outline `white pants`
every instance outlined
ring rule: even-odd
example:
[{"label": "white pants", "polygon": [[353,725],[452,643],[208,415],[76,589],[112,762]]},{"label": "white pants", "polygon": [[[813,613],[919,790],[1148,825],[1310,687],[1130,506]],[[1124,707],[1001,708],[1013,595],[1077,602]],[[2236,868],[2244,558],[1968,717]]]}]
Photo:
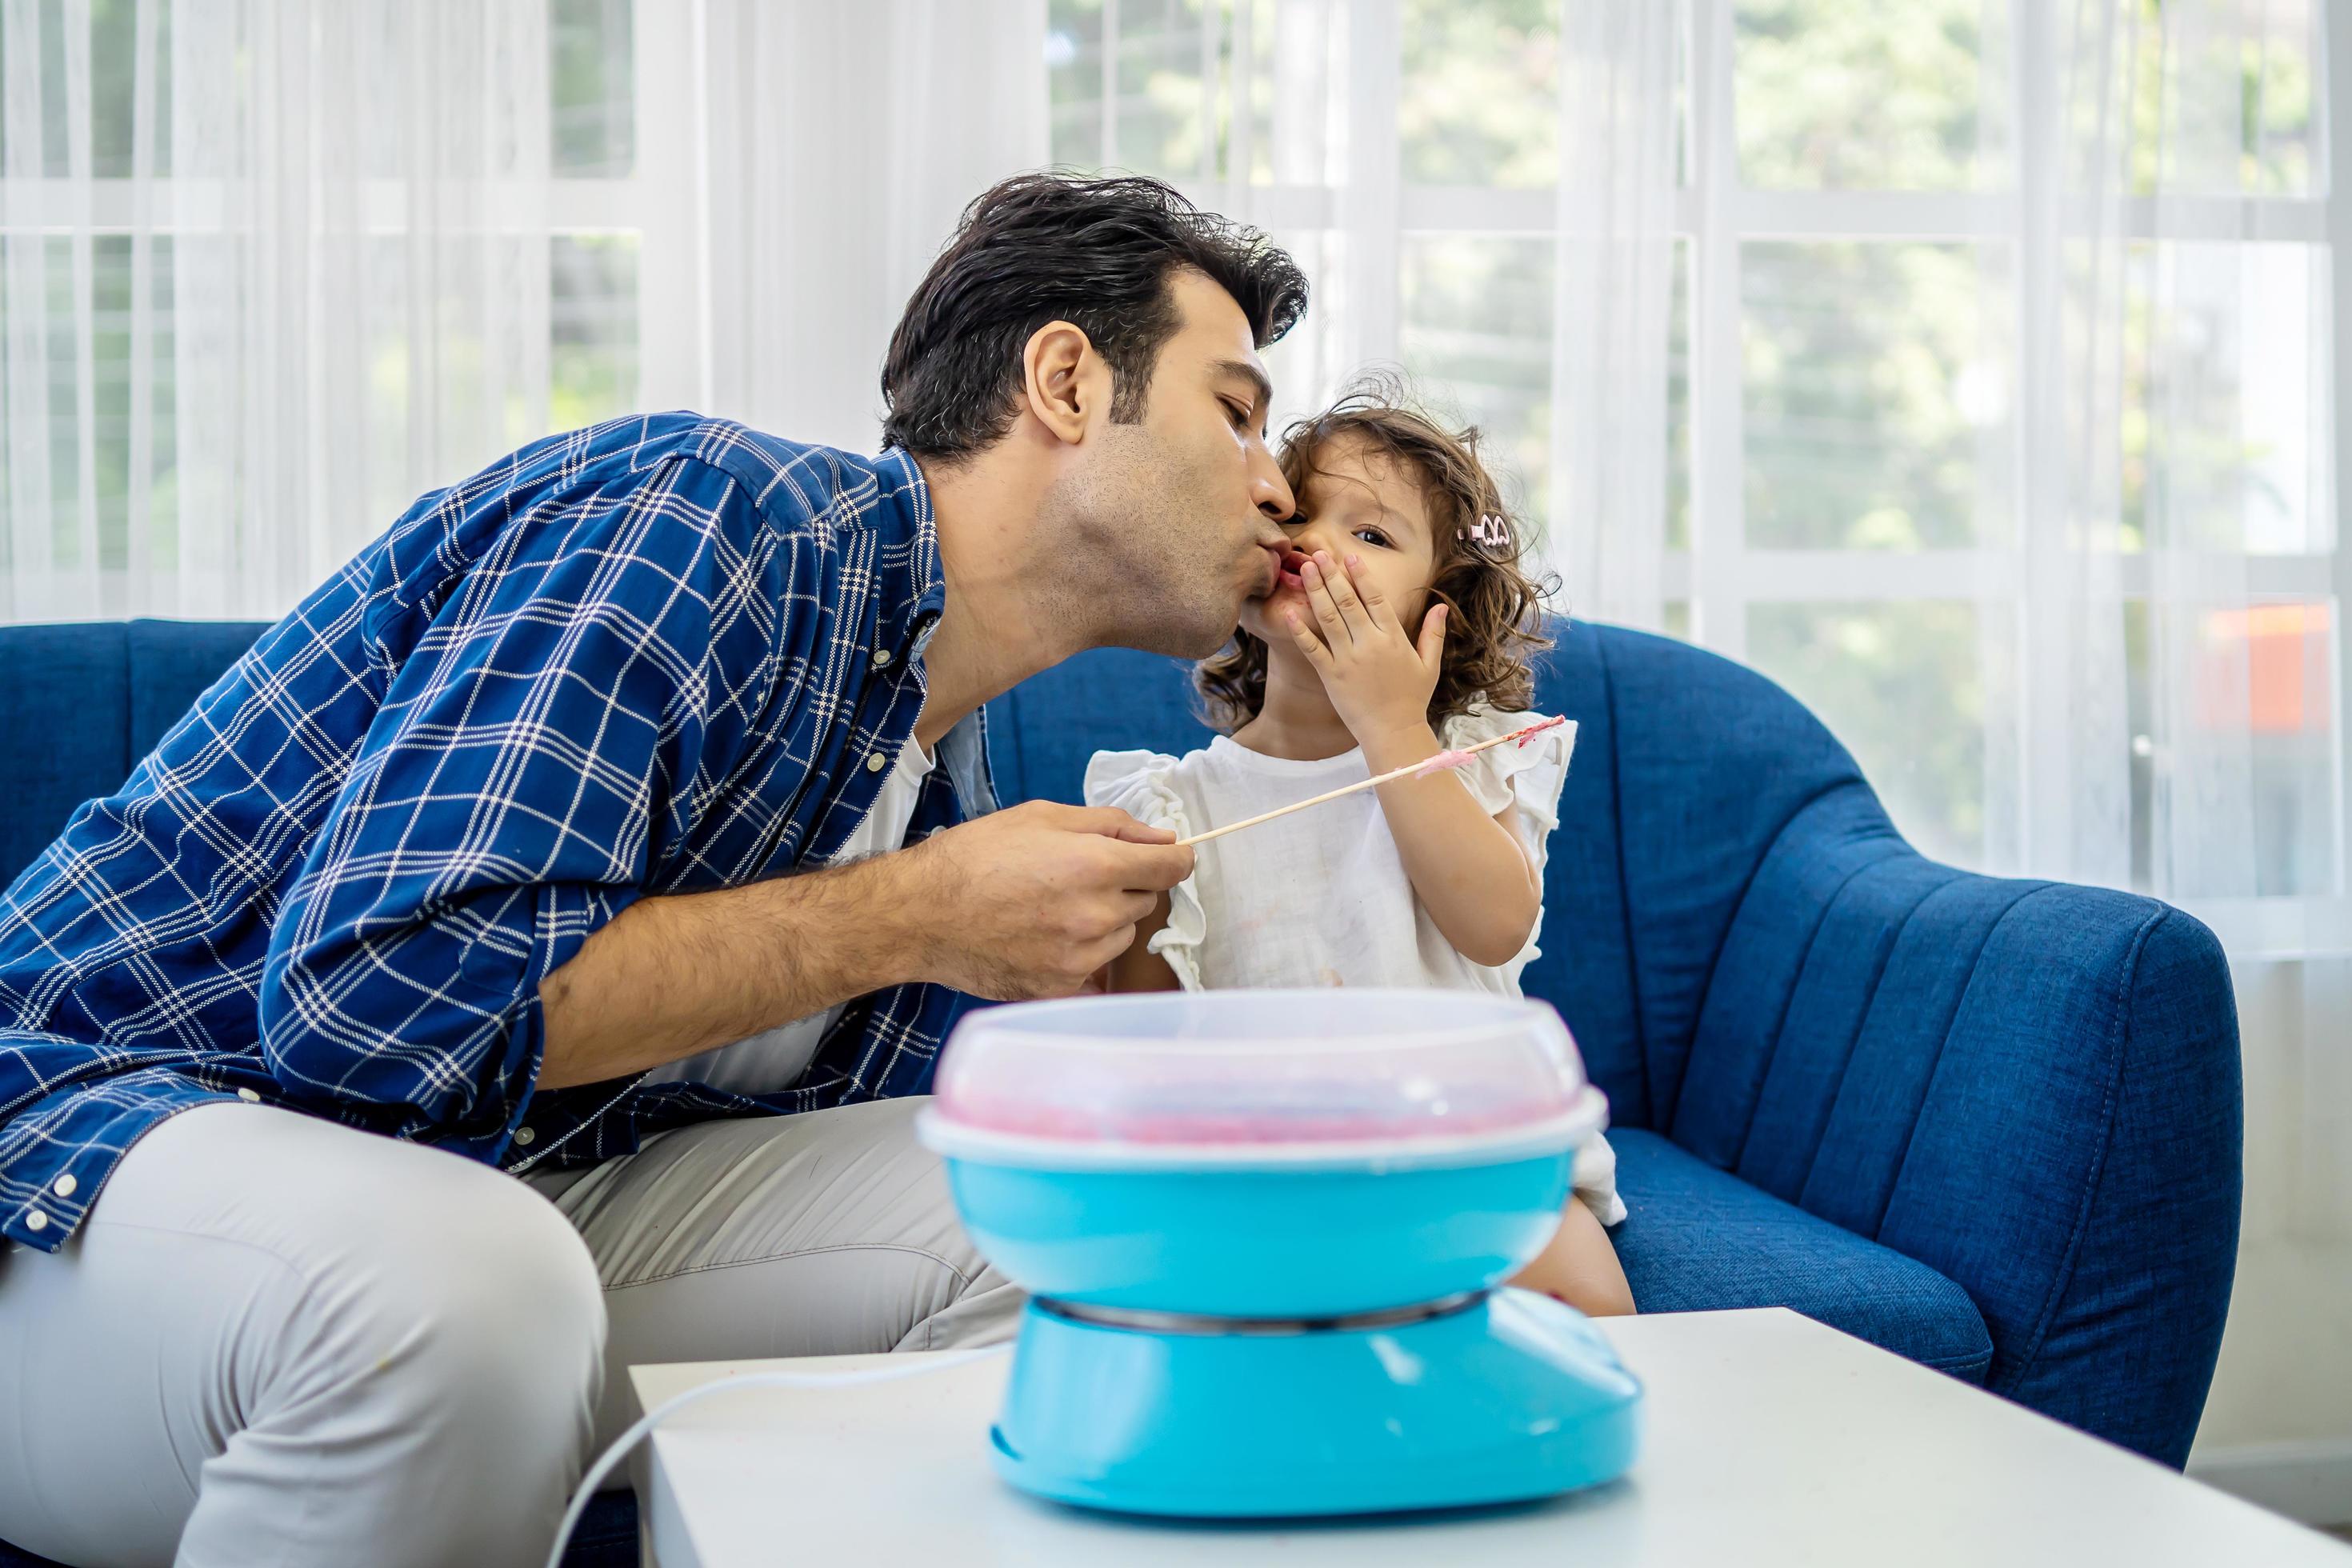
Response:
[{"label": "white pants", "polygon": [[0,1254],[0,1539],[74,1565],[536,1565],[590,1451],[635,1415],[625,1369],[633,1363],[856,1352],[982,1342],[1010,1334],[1021,1299],[978,1258],[956,1224],[936,1163],[912,1138],[913,1102],[896,1101],[790,1118],[708,1124],[653,1139],[640,1153],[588,1171],[519,1180],[462,1159],[270,1108],[215,1105],[180,1114],[145,1137],[117,1169],[79,1234],[55,1256],[16,1247]]}]

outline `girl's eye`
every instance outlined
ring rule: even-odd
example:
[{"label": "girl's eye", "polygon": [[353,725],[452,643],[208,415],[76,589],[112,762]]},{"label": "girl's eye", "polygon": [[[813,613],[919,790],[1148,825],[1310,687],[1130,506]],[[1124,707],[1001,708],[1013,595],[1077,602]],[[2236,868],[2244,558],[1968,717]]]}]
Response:
[{"label": "girl's eye", "polygon": [[1382,531],[1372,527],[1366,527],[1357,531],[1355,537],[1377,547],[1387,549],[1390,545],[1390,540]]}]

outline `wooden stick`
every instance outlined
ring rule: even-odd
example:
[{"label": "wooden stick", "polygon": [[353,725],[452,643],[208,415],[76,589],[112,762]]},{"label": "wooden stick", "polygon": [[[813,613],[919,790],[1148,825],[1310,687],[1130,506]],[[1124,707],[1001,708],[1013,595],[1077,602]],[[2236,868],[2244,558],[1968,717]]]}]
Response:
[{"label": "wooden stick", "polygon": [[1354,794],[1412,776],[1423,776],[1465,765],[1475,754],[1507,742],[1523,742],[1536,734],[1567,722],[1564,717],[1555,717],[1461,750],[1441,752],[1431,758],[1240,821],[1180,839],[1177,847],[1192,847]]}]

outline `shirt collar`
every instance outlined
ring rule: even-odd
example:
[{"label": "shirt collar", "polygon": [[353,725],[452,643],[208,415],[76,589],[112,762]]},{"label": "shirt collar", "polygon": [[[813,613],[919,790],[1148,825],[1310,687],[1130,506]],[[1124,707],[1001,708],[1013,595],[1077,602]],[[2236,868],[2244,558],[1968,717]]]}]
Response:
[{"label": "shirt collar", "polygon": [[872,459],[877,495],[870,524],[881,539],[880,581],[884,588],[876,631],[876,646],[908,660],[919,660],[944,608],[946,587],[929,485],[914,458],[901,448],[889,448]]}]

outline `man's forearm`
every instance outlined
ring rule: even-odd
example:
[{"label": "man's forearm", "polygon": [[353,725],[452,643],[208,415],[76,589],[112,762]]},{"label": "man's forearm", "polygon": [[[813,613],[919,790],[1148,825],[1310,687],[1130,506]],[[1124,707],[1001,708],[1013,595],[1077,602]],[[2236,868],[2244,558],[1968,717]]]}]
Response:
[{"label": "man's forearm", "polygon": [[916,979],[894,856],[722,891],[643,899],[589,938],[579,952],[541,984],[546,1046],[537,1084],[551,1089],[627,1076],[686,1058],[813,1015],[861,994]]}]

